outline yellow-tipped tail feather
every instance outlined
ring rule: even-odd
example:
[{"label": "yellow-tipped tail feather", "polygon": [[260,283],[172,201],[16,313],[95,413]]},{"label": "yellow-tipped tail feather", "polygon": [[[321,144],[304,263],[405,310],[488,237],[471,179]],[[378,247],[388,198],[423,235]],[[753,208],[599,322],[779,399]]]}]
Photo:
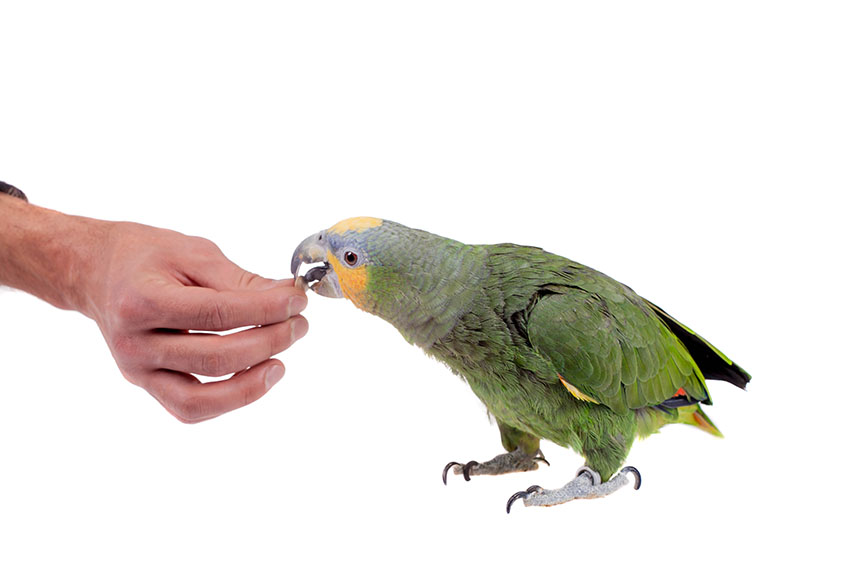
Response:
[{"label": "yellow-tipped tail feather", "polygon": [[678,422],[681,423],[694,426],[712,435],[723,438],[723,435],[701,408],[696,405],[679,408],[679,418]]}]

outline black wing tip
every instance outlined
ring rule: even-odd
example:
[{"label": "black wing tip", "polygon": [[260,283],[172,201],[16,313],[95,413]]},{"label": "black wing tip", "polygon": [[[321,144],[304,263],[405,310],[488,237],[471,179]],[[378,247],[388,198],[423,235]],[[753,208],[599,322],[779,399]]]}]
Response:
[{"label": "black wing tip", "polygon": [[647,302],[667,327],[683,344],[707,380],[716,380],[728,382],[744,390],[751,379],[750,375],[736,364],[721,354],[703,338],[686,328],[661,308],[651,302]]},{"label": "black wing tip", "polygon": [[708,373],[703,374],[707,380],[718,380],[728,382],[741,389],[746,390],[747,385],[751,380],[751,376],[736,364],[732,363],[724,367],[713,366]]}]

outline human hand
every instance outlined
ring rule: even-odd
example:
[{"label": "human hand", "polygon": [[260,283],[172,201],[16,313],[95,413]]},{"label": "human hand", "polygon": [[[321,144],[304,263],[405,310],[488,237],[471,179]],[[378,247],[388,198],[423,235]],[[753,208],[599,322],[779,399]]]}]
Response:
[{"label": "human hand", "polygon": [[[207,240],[134,223],[106,223],[105,237],[96,261],[90,262],[90,276],[81,278],[84,299],[78,308],[96,321],[124,377],[147,391],[180,421],[195,424],[256,401],[284,375],[284,364],[271,358],[307,333],[308,322],[299,314],[307,305],[306,294],[292,286],[292,280],[278,281],[266,279],[245,271],[226,258],[215,244]],[[193,374],[218,377],[233,374],[228,380],[202,383]],[[252,328],[224,335],[214,333],[248,326]]]},{"label": "human hand", "polygon": [[[97,322],[124,377],[146,390],[178,419],[189,424],[205,420],[255,401],[283,376],[284,365],[272,357],[306,334],[308,321],[297,314],[307,306],[306,294],[293,286],[292,280],[274,281],[246,272],[227,259],[211,241],[134,223],[119,223],[67,215],[32,205],[8,195],[0,193],[0,284],[24,290],[58,307],[80,311]],[[227,380],[202,384],[193,374],[220,377],[233,373]],[[13,187],[2,184],[0,192],[15,195]],[[242,327],[251,328],[224,335],[214,333]]]}]

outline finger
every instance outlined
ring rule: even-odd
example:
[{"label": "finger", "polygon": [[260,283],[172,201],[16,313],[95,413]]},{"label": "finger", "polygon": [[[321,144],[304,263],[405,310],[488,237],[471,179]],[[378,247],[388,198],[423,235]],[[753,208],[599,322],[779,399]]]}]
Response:
[{"label": "finger", "polygon": [[289,286],[277,286],[266,290],[220,291],[202,287],[182,286],[174,285],[163,289],[154,303],[158,306],[157,313],[148,313],[148,318],[157,320],[151,322],[154,327],[161,328],[191,330],[222,331],[246,326],[269,325],[282,322],[302,311],[307,306],[307,298],[302,290]]},{"label": "finger", "polygon": [[149,340],[147,348],[153,359],[148,361],[158,368],[208,376],[219,377],[237,372],[260,363],[283,351],[307,332],[308,326],[307,320],[300,316],[296,316],[281,323],[253,328],[228,335],[205,334],[155,333]]},{"label": "finger", "polygon": [[293,279],[278,280],[268,279],[245,270],[226,257],[216,245],[201,238],[201,245],[197,254],[193,254],[188,260],[184,267],[189,277],[202,286],[221,291],[246,290],[255,290],[260,291],[284,285],[292,285]]},{"label": "finger", "polygon": [[193,280],[204,286],[221,291],[249,290],[262,291],[283,286],[293,286],[294,278],[277,280],[266,278],[243,269],[225,258],[221,261],[204,266],[204,272],[198,272],[191,276]]},{"label": "finger", "polygon": [[202,383],[193,376],[184,373],[161,370],[150,373],[141,384],[170,413],[183,423],[198,423],[252,403],[261,397],[276,383],[282,378],[285,369],[280,361],[270,360],[235,375],[230,379],[217,382]]}]

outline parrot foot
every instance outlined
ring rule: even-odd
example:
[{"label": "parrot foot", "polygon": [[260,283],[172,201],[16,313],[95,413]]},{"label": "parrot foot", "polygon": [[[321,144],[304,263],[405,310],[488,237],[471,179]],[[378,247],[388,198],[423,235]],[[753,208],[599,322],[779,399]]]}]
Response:
[{"label": "parrot foot", "polygon": [[599,474],[588,467],[583,466],[578,471],[575,479],[558,489],[546,490],[538,486],[532,486],[511,496],[507,504],[507,512],[510,513],[511,507],[515,501],[522,499],[525,506],[551,506],[561,504],[576,499],[583,499],[598,498],[606,496],[629,484],[628,473],[632,473],[634,477],[634,486],[635,490],[639,489],[641,484],[641,476],[636,468],[629,466],[625,467],[618,473],[606,482],[602,482]]},{"label": "parrot foot", "polygon": [[536,470],[540,461],[549,466],[548,462],[539,450],[535,455],[528,455],[519,448],[511,452],[499,455],[488,461],[481,463],[470,461],[465,464],[450,461],[444,468],[442,474],[443,483],[447,485],[447,474],[451,468],[456,475],[462,474],[465,480],[469,481],[471,476],[478,475],[495,475]]}]

